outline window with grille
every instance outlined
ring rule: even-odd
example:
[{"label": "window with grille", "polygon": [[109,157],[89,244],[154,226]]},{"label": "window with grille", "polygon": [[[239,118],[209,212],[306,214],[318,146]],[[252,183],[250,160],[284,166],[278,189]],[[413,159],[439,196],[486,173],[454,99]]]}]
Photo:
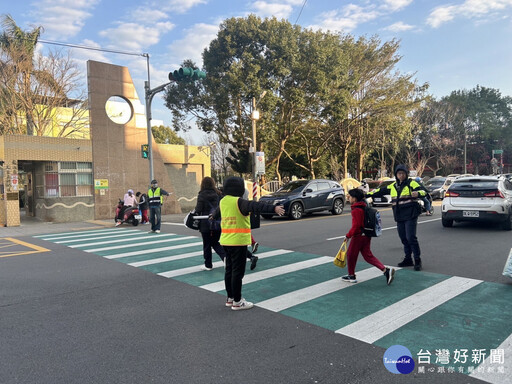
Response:
[{"label": "window with grille", "polygon": [[93,196],[93,185],[92,162],[45,162],[44,189],[37,186],[39,191],[43,189],[45,198],[58,197],[68,197]]}]

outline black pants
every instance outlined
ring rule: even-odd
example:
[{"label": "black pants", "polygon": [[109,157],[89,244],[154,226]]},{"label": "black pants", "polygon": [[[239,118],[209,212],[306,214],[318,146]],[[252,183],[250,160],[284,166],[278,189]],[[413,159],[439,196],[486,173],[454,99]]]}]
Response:
[{"label": "black pants", "polygon": [[415,260],[419,260],[421,254],[418,240],[416,236],[417,224],[418,218],[409,220],[397,222],[397,227],[399,236],[404,247],[405,257],[407,259],[411,259],[413,254]]},{"label": "black pants", "polygon": [[234,301],[240,301],[242,296],[242,280],[245,274],[247,251],[247,246],[224,246],[226,253],[225,278],[225,287],[228,297],[234,299]]},{"label": "black pants", "polygon": [[212,247],[222,260],[224,260],[226,253],[224,249],[220,244],[219,241],[221,233],[220,231],[210,231],[208,232],[201,232],[202,237],[203,241],[203,254],[205,262],[205,267],[212,268]]}]

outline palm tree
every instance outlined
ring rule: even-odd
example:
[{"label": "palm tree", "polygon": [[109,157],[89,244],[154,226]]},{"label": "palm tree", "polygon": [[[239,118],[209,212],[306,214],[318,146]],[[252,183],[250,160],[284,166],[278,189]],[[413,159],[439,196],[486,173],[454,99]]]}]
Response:
[{"label": "palm tree", "polygon": [[[14,72],[22,78],[22,89],[19,90],[27,96],[31,94],[31,77],[34,67],[34,56],[35,50],[39,37],[43,30],[42,26],[35,27],[31,30],[25,31],[18,27],[14,19],[8,14],[0,16],[3,31],[0,35],[0,51],[2,55],[0,62],[0,66],[4,66],[7,64],[2,60],[5,58],[9,59],[11,63],[15,66]],[[33,135],[33,121],[32,112],[29,108],[25,107],[27,130],[27,135]]]}]

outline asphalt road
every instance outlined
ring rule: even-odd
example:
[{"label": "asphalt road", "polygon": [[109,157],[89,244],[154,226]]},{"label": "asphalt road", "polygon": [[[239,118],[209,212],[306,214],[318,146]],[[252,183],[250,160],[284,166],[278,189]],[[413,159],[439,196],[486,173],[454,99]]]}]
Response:
[{"label": "asphalt road", "polygon": [[[224,306],[224,297],[183,280],[162,277],[150,271],[106,258],[101,252],[92,252],[36,237],[20,237],[22,241],[48,249],[48,252],[24,254],[0,259],[0,383],[361,383],[408,383],[412,381],[458,383],[482,382],[464,374],[438,372],[438,365],[423,364],[428,372],[397,376],[387,371],[383,364],[384,345],[407,344],[400,339],[372,344],[338,333],[319,323],[340,308],[342,303],[330,301],[298,314],[274,312],[257,306],[249,311],[233,312]],[[432,217],[422,217],[418,233],[423,254],[424,272],[399,271],[393,289],[398,293],[406,288],[399,281],[412,283],[416,276],[441,279],[436,274],[465,277],[496,283],[490,287],[509,296],[510,281],[500,275],[511,247],[510,233],[495,227],[460,224],[446,229],[442,228],[439,213]],[[350,225],[349,212],[339,216],[317,214],[299,221],[290,221],[282,218],[266,221],[253,233],[263,248],[293,250],[298,254],[335,255],[341,240],[333,238],[345,235]],[[402,253],[390,211],[382,210],[385,231],[383,237],[373,240],[373,250],[385,265],[393,265],[401,259]],[[163,226],[162,232],[188,236],[197,234],[177,224],[170,223]],[[510,369],[504,374],[494,374],[492,382],[511,382]],[[351,286],[370,296],[379,293],[362,283]],[[273,258],[262,258],[256,271],[263,271]],[[502,315],[503,308],[494,308],[489,317]],[[430,342],[442,349],[442,339],[434,339]],[[246,292],[251,293],[253,283],[247,285]],[[500,328],[501,323],[490,324]],[[344,311],[350,312],[350,304]]]}]

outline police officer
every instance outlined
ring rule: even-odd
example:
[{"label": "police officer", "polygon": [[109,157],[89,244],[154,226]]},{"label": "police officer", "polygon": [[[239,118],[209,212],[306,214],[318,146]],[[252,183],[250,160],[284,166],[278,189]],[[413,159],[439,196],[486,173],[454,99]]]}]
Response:
[{"label": "police officer", "polygon": [[[426,196],[426,192],[419,183],[413,180],[408,177],[408,171],[405,165],[398,165],[395,170],[395,175],[396,181],[386,187],[377,189],[367,194],[370,197],[380,197],[386,195],[391,195],[392,201],[392,206],[394,218],[397,223],[397,227],[398,233],[404,248],[405,257],[402,262],[398,263],[399,267],[414,266],[414,270],[418,271],[422,269],[421,253],[417,237],[416,238],[418,216],[421,214],[421,208],[417,199]],[[414,264],[412,259],[414,254]]]},{"label": "police officer", "polygon": [[151,180],[151,186],[147,193],[150,213],[150,217],[151,229],[148,233],[160,233],[161,221],[161,206],[163,203],[163,195],[168,196],[171,194],[157,186],[158,184],[157,180]]}]

